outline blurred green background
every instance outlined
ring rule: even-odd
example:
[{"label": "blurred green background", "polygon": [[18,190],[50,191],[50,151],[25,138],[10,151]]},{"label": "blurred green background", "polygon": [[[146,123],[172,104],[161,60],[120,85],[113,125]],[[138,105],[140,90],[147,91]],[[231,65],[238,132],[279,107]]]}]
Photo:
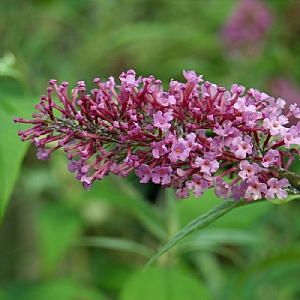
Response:
[{"label": "blurred green background", "polygon": [[[272,20],[254,55],[225,43],[221,33],[240,1],[213,0],[173,1],[62,0],[58,1],[39,0],[1,0],[0,5],[0,65],[1,69],[0,88],[0,146],[1,217],[10,198],[0,233],[0,299],[82,300],[97,299],[146,300],[175,299],[250,299],[279,300],[300,299],[300,233],[299,202],[293,202],[283,205],[264,203],[244,207],[230,213],[205,229],[190,236],[161,258],[156,265],[143,273],[143,266],[176,232],[194,218],[206,212],[222,201],[210,191],[198,200],[193,197],[183,201],[174,200],[173,191],[162,191],[153,185],[142,185],[132,176],[124,180],[111,176],[94,184],[90,192],[86,192],[66,169],[67,160],[63,153],[57,153],[47,162],[37,161],[35,148],[19,141],[17,131],[27,127],[13,123],[13,117],[30,117],[41,94],[45,94],[49,79],[54,78],[60,82],[67,81],[73,86],[80,80],[85,80],[88,88],[92,89],[94,76],[103,79],[114,76],[117,82],[121,72],[133,69],[140,75],[147,77],[151,74],[163,81],[166,89],[171,78],[183,82],[182,70],[194,70],[206,80],[228,88],[234,83],[256,88],[287,101],[299,101],[300,65],[300,1],[286,0],[264,1],[272,16]],[[299,163],[292,170],[298,173]]]}]

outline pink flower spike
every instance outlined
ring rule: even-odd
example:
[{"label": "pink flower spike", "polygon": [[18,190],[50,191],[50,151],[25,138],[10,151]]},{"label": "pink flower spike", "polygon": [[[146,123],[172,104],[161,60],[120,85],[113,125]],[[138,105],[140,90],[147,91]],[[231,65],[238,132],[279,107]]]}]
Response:
[{"label": "pink flower spike", "polygon": [[259,55],[263,48],[265,41],[265,37],[271,25],[273,17],[272,18],[272,13],[268,6],[264,2],[266,1],[252,0],[238,0],[236,6],[222,30],[222,38],[229,54],[230,53],[234,59],[238,56],[250,57]]},{"label": "pink flower spike", "polygon": [[[171,81],[169,85],[162,85],[162,81],[151,76],[147,77],[138,77],[132,69],[120,75],[121,84],[116,84],[112,76],[104,83],[98,77],[94,81],[97,86],[89,93],[84,82],[80,80],[68,95],[68,84],[64,82],[58,86],[55,80],[51,80],[51,85],[35,107],[37,111],[33,113],[31,119],[14,118],[15,123],[23,123],[29,128],[17,131],[22,141],[30,141],[38,150],[37,157],[45,161],[57,150],[62,150],[70,161],[68,165],[68,170],[75,173],[75,178],[81,182],[88,190],[94,182],[112,173],[120,178],[135,172],[141,183],[153,182],[165,188],[169,187],[176,190],[176,197],[187,198],[190,188],[196,197],[200,197],[205,189],[212,188],[217,196],[227,199],[229,194],[235,201],[245,198],[249,201],[266,197],[271,198],[277,196],[282,200],[286,195],[287,180],[280,180],[279,171],[271,167],[275,165],[280,170],[288,170],[300,154],[300,121],[295,126],[295,117],[300,117],[300,109],[297,104],[289,105],[289,111],[284,111],[285,101],[280,98],[276,100],[264,93],[252,88],[245,92],[245,88],[234,83],[229,90],[206,81],[200,85],[202,75],[198,76],[194,71],[184,71],[185,82]],[[245,5],[258,0],[241,0]],[[292,176],[290,182],[293,186]]]}]

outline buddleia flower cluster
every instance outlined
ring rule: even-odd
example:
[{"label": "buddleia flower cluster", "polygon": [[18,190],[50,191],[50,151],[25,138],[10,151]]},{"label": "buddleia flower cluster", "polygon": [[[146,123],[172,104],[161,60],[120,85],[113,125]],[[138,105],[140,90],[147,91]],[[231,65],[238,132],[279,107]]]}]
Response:
[{"label": "buddleia flower cluster", "polygon": [[48,160],[54,152],[61,149],[67,154],[69,171],[74,172],[85,188],[89,190],[94,182],[111,173],[123,178],[133,171],[144,185],[151,181],[165,188],[171,187],[176,190],[175,194],[178,199],[187,198],[191,191],[196,198],[201,196],[205,190],[213,188],[216,196],[226,199],[232,198],[237,201],[244,198],[248,201],[261,199],[286,198],[291,187],[289,180],[282,175],[290,166],[299,153],[300,139],[300,122],[289,127],[289,119],[300,118],[300,110],[296,104],[290,105],[286,115],[281,114],[286,102],[282,99],[275,99],[266,94],[252,88],[246,91],[245,87],[233,84],[229,90],[207,81],[193,71],[182,71],[186,82],[170,81],[168,89],[164,90],[162,81],[150,76],[146,78],[138,77],[132,69],[120,75],[120,85],[116,84],[113,77],[109,77],[108,81],[102,83],[99,78],[94,79],[95,88],[87,93],[85,84],[82,80],[68,93],[68,82],[58,85],[56,80],[50,80],[51,87],[47,87],[47,94],[42,96],[40,103],[35,106],[37,113],[32,114],[32,119],[15,118],[14,122],[30,124],[29,129],[18,132],[23,142],[29,140],[38,148],[37,157],[42,160]]},{"label": "buddleia flower cluster", "polygon": [[235,57],[237,56],[254,57],[260,54],[266,41],[266,37],[272,25],[273,17],[272,10],[268,7],[267,3],[261,0],[239,0],[231,15],[229,17],[221,31],[221,36],[226,48],[229,50],[228,52]]}]

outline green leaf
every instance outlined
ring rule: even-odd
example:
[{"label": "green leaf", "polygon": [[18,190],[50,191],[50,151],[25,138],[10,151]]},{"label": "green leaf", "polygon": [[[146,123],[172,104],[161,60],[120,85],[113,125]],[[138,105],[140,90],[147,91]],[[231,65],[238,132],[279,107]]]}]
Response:
[{"label": "green leaf", "polygon": [[[228,215],[226,215],[212,223],[210,226],[216,228],[228,228],[247,229],[253,225],[259,219],[272,207],[272,203],[269,201],[260,201],[258,205],[246,205],[239,208],[239,210],[234,210]],[[224,200],[216,197],[213,190],[209,189],[204,192],[200,199],[196,198],[192,195],[185,201],[177,201],[178,213],[180,217],[180,221],[179,228],[182,228],[191,221],[201,215],[206,213],[218,205],[224,202]],[[252,201],[255,203],[258,201]],[[243,216],[241,219],[241,214]],[[247,204],[251,204],[251,202]]]},{"label": "green leaf", "polygon": [[259,243],[263,241],[258,237],[256,233],[245,230],[236,229],[232,228],[207,228],[196,232],[185,239],[179,246],[179,252],[188,252],[198,250],[205,250],[214,251],[214,249],[219,250],[222,245],[231,245],[236,246],[247,245],[251,245]]},{"label": "green leaf", "polygon": [[152,249],[144,245],[128,239],[122,238],[100,237],[86,237],[88,238],[83,238],[79,240],[78,245],[81,246],[97,247],[114,250],[123,251],[134,253],[144,256],[147,258],[151,257],[154,254]]},{"label": "green leaf", "polygon": [[152,257],[146,265],[145,268],[147,268],[151,265],[161,256],[165,253],[171,248],[185,237],[194,231],[205,227],[214,221],[233,209],[233,208],[241,206],[246,203],[243,201],[236,202],[232,201],[225,201],[220,204],[216,207],[205,214],[198,217],[192,221],[175,235],[156,255]]},{"label": "green leaf", "polygon": [[165,269],[156,267],[154,268],[150,268],[145,272],[138,271],[127,283],[122,290],[120,300],[127,300],[137,299],[150,300],[183,300],[181,299],[190,300],[198,299],[205,300],[212,299],[201,280],[192,277],[189,273],[174,269]]},{"label": "green leaf", "polygon": [[4,98],[0,104],[0,141],[1,139],[0,148],[0,220],[0,225],[1,225],[9,200],[18,177],[19,176],[21,164],[30,144],[29,142],[21,142],[20,138],[18,135],[18,130],[29,128],[28,126],[21,124],[14,124],[13,118],[20,116],[24,118],[29,117],[33,110],[33,103],[27,99],[22,99],[22,102],[10,101],[5,101]]},{"label": "green leaf", "polygon": [[280,204],[278,205],[282,204],[292,201],[296,200],[300,200],[300,195],[298,194],[296,195],[290,195],[286,198],[282,200],[281,200],[277,198],[272,199],[267,201],[270,201],[272,203],[276,204]]},{"label": "green leaf", "polygon": [[[253,246],[259,246],[265,241],[255,233],[247,230],[243,230],[232,228],[216,228],[208,227],[195,232],[187,237],[179,243],[176,249],[176,255],[181,256],[182,254],[189,253],[189,257],[193,257],[193,260],[206,255],[208,256],[216,254],[225,258],[230,261],[236,266],[242,267],[244,264],[243,260],[235,247],[244,246],[250,247]],[[216,259],[216,255],[213,259],[211,256],[212,260]],[[216,261],[215,265],[219,265]],[[238,210],[239,212],[242,208]]]}]

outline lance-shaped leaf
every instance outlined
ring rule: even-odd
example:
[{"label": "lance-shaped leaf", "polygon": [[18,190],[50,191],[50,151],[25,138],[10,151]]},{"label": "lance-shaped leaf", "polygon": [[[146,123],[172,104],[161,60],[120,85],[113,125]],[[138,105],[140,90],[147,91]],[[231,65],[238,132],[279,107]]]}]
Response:
[{"label": "lance-shaped leaf", "polygon": [[207,226],[212,222],[216,220],[230,211],[235,207],[239,207],[247,203],[244,201],[235,202],[233,201],[225,201],[220,204],[205,214],[198,217],[192,221],[175,235],[157,254],[152,257],[146,265],[145,269],[151,265],[161,256],[165,253],[182,239],[190,234],[194,231],[203,228]]}]

